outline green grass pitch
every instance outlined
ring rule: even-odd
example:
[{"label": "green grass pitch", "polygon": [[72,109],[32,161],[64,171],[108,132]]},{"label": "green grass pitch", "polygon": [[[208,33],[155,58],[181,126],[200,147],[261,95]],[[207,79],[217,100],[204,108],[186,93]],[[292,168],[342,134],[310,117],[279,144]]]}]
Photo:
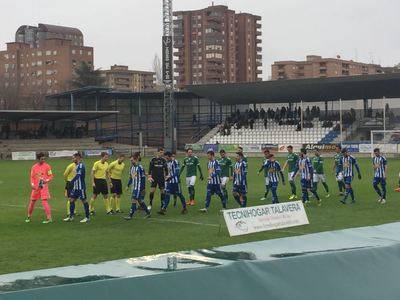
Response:
[{"label": "green grass pitch", "polygon": [[[77,219],[73,224],[62,223],[62,219],[66,213],[66,202],[64,196],[64,183],[62,174],[69,160],[65,159],[48,160],[56,176],[50,187],[52,198],[50,202],[53,209],[54,224],[44,225],[40,223],[45,214],[38,202],[30,225],[24,223],[30,190],[29,183],[29,172],[32,162],[0,161],[0,235],[1,239],[0,256],[0,274],[36,269],[98,262],[129,257],[134,257],[180,250],[186,250],[212,247],[324,231],[392,222],[399,220],[400,205],[399,196],[393,191],[397,186],[400,161],[389,158],[388,193],[388,201],[386,205],[378,205],[377,196],[371,184],[373,173],[370,159],[359,159],[363,180],[355,179],[353,184],[357,201],[355,205],[340,205],[337,187],[332,169],[333,160],[326,158],[325,167],[331,192],[329,200],[324,198],[325,192],[320,184],[319,191],[324,203],[319,208],[313,201],[307,209],[310,225],[293,228],[259,233],[240,237],[230,238],[224,224],[220,232],[218,224],[223,224],[223,218],[217,213],[222,207],[218,198],[213,198],[210,212],[205,215],[197,210],[204,206],[205,182],[197,181],[196,188],[197,206],[189,208],[189,215],[179,215],[179,210],[170,206],[167,216],[160,216],[153,212],[153,217],[145,221],[139,213],[131,222],[124,221],[121,215],[105,216],[102,199],[98,199],[96,205],[97,214],[89,224],[80,224]],[[249,158],[248,192],[249,206],[270,204],[270,195],[267,203],[259,200],[264,193],[264,177],[257,174],[262,158]],[[280,184],[278,192],[280,201],[288,201],[289,186]],[[123,195],[122,208],[126,213],[129,209],[129,192]],[[85,159],[86,169],[89,174],[94,159]],[[230,194],[229,207],[237,207]],[[77,202],[77,208],[81,215],[83,211],[81,203]],[[156,197],[155,208],[159,207],[159,196],[157,192]],[[201,162],[204,171],[206,161],[202,157]],[[143,163],[147,169],[149,159],[144,159]],[[298,193],[300,197],[300,188],[297,178]],[[88,188],[88,196],[91,197],[91,188]],[[186,197],[188,191],[183,187]]]}]

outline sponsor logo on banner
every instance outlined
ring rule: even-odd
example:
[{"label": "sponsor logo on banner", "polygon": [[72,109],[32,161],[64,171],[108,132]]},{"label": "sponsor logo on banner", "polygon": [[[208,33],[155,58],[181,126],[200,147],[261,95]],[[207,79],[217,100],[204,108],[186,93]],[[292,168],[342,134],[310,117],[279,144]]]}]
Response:
[{"label": "sponsor logo on banner", "polygon": [[267,148],[268,149],[271,151],[278,151],[278,147],[280,147],[276,144],[262,144],[261,147],[261,149]]},{"label": "sponsor logo on banner", "polygon": [[185,147],[186,150],[190,148],[194,150],[192,151],[203,151],[203,145],[201,144],[186,144]]},{"label": "sponsor logo on banner", "polygon": [[335,150],[336,144],[303,144],[303,148],[304,148],[309,151],[313,150],[316,148],[320,150],[322,152],[334,152]]},{"label": "sponsor logo on banner", "polygon": [[349,152],[354,153],[358,153],[359,151],[359,144],[348,143],[344,143],[343,142],[342,147],[347,149]]},{"label": "sponsor logo on banner", "polygon": [[362,153],[372,153],[372,145],[370,144],[359,144],[359,152]]},{"label": "sponsor logo on banner", "polygon": [[245,152],[254,153],[262,151],[261,150],[261,145],[259,144],[244,144],[243,146],[242,144],[243,152]]},{"label": "sponsor logo on banner", "polygon": [[[289,152],[287,150],[287,146],[289,146],[289,144],[284,144],[286,145],[279,145],[278,148],[278,152],[283,153],[285,153]],[[292,148],[293,146],[293,151],[296,152],[300,152],[300,151],[302,147],[302,145],[300,144],[291,144]]]},{"label": "sponsor logo on banner", "polygon": [[89,156],[87,157],[94,156],[100,156],[102,152],[106,152],[107,154],[112,155],[112,150],[110,149],[104,149],[100,150],[85,150],[84,152],[84,156]]},{"label": "sponsor logo on banner", "polygon": [[215,153],[218,152],[219,145],[217,144],[206,144],[204,145],[203,146],[203,150],[205,153],[209,151],[210,150],[214,151]]},{"label": "sponsor logo on banner", "polygon": [[309,224],[309,221],[303,204],[300,200],[294,202],[290,202],[268,205],[243,208],[224,210],[223,214],[230,236],[235,236],[259,232],[284,228],[299,226]]},{"label": "sponsor logo on banner", "polygon": [[70,157],[76,153],[78,152],[76,151],[67,150],[64,150],[60,151],[49,151],[49,158],[57,158],[66,157]]},{"label": "sponsor logo on banner", "polygon": [[36,158],[36,152],[32,151],[25,151],[23,152],[12,152],[12,160],[35,160]]},{"label": "sponsor logo on banner", "polygon": [[221,144],[220,147],[220,149],[224,149],[226,152],[231,153],[236,152],[238,147],[238,145],[234,144]]}]

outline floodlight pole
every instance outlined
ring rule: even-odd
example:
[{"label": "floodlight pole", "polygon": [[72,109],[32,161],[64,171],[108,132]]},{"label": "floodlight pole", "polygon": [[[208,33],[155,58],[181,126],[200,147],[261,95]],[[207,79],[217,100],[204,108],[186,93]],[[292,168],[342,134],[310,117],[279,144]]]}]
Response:
[{"label": "floodlight pole", "polygon": [[342,146],[343,142],[343,122],[342,105],[342,99],[339,99],[339,103],[340,117],[340,143]]},{"label": "floodlight pole", "polygon": [[301,99],[300,105],[301,109],[301,113],[300,118],[301,118],[300,122],[301,138],[301,143],[304,144],[303,141],[303,128],[304,130],[303,123],[304,118],[303,111],[303,102]]},{"label": "floodlight pole", "polygon": [[384,96],[383,98],[383,128],[386,132],[386,109],[385,104],[386,106],[386,100],[385,102],[386,98]]},{"label": "floodlight pole", "polygon": [[173,21],[172,0],[163,0],[163,26],[162,49],[163,80],[164,86],[163,113],[164,137],[164,146],[167,150],[176,151],[177,147],[177,140],[176,136],[177,132],[176,127],[176,113],[177,113],[174,95],[174,84],[173,51]]}]

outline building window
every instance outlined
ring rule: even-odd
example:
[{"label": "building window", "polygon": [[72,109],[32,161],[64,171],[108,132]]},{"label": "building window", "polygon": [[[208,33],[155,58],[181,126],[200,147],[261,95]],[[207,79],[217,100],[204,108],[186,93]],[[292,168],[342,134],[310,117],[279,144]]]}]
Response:
[{"label": "building window", "polygon": [[46,52],[46,56],[50,56],[52,53],[52,51],[51,50],[47,50]]},{"label": "building window", "polygon": [[42,56],[42,51],[37,51],[37,56]]},{"label": "building window", "polygon": [[57,50],[54,50],[53,53],[53,55],[57,55]]},{"label": "building window", "polygon": [[4,54],[4,58],[7,59],[9,59],[9,54]]},{"label": "building window", "polygon": [[83,55],[83,50],[80,50],[79,53],[81,55]]},{"label": "building window", "polygon": [[42,61],[37,61],[37,66],[42,66]]},{"label": "building window", "polygon": [[74,48],[72,51],[72,54],[76,54],[76,50]]},{"label": "building window", "polygon": [[88,56],[91,56],[92,54],[92,52],[90,51],[88,51]]}]

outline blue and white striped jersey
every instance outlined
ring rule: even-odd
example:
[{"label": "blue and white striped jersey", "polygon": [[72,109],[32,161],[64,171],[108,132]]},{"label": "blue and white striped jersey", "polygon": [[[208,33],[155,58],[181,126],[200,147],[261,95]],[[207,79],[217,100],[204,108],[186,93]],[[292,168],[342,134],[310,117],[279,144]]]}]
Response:
[{"label": "blue and white striped jersey", "polygon": [[247,183],[247,165],[245,161],[238,161],[240,162],[236,162],[234,166],[233,177],[233,181],[234,185],[246,185]]},{"label": "blue and white striped jersey", "polygon": [[310,160],[308,156],[302,156],[304,157],[299,157],[297,168],[301,173],[301,179],[304,179],[308,180],[312,179],[312,178],[314,171]]},{"label": "blue and white striped jersey", "polygon": [[140,191],[144,189],[145,187],[145,183],[144,176],[145,172],[143,167],[139,164],[134,164],[131,166],[130,173],[130,179],[128,185],[129,186],[133,185],[132,186],[132,190],[136,191]]},{"label": "blue and white striped jersey", "polygon": [[217,160],[213,160],[208,162],[207,166],[209,177],[212,178],[208,180],[208,184],[216,185],[220,185],[221,183],[220,172],[221,174],[221,168]]},{"label": "blue and white striped jersey", "polygon": [[358,171],[359,169],[358,164],[356,159],[352,156],[350,155],[346,157],[345,156],[341,157],[340,162],[340,169],[343,174],[344,177],[353,177],[354,175],[354,167],[356,167]]},{"label": "blue and white striped jersey", "polygon": [[281,167],[278,161],[274,161],[266,160],[264,164],[264,167],[267,173],[267,176],[269,180],[269,182],[279,182],[279,176],[278,176],[281,171]]},{"label": "blue and white striped jersey", "polygon": [[372,158],[374,169],[375,170],[374,175],[375,178],[384,178],[386,177],[386,173],[385,169],[387,164],[387,159],[383,156],[376,156]]},{"label": "blue and white striped jersey", "polygon": [[85,165],[82,163],[78,163],[76,166],[76,173],[75,177],[71,180],[71,185],[72,185],[74,190],[83,191],[87,190],[86,189],[85,178]]},{"label": "blue and white striped jersey", "polygon": [[168,174],[169,178],[168,183],[179,183],[179,177],[180,169],[179,162],[176,160],[174,159],[170,161],[167,161],[167,166]]}]

